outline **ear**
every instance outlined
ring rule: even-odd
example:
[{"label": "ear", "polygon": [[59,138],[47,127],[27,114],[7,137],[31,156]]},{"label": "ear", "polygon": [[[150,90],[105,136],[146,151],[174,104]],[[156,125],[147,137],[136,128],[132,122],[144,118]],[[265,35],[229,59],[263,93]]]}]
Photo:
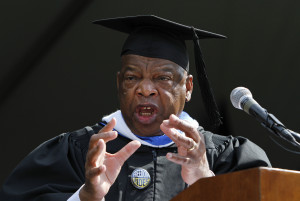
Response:
[{"label": "ear", "polygon": [[193,77],[192,75],[188,75],[186,79],[186,102],[189,102],[191,99],[191,97],[193,89]]}]

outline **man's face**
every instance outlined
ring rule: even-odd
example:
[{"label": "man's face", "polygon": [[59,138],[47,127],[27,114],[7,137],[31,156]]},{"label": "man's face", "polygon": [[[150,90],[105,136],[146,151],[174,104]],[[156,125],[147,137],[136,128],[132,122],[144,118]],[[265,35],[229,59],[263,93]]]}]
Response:
[{"label": "man's face", "polygon": [[133,133],[142,136],[152,136],[161,134],[160,125],[164,119],[168,119],[171,114],[180,115],[184,107],[185,101],[190,99],[193,87],[192,81],[193,77],[187,74],[185,70],[175,63],[168,60],[156,58],[152,58],[135,55],[124,55],[122,58],[122,65],[121,70],[118,74],[118,90],[120,102],[120,107],[123,116],[126,123]]}]

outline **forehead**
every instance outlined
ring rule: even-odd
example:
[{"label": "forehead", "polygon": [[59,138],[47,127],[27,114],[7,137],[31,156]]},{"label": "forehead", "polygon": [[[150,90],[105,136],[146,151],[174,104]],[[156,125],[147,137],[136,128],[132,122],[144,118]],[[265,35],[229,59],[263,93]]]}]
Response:
[{"label": "forehead", "polygon": [[171,61],[164,59],[158,58],[154,58],[137,55],[131,54],[127,54],[129,55],[123,55],[122,58],[122,62],[121,71],[129,71],[127,70],[133,71],[144,70],[157,71],[161,71],[174,73],[178,73],[182,74],[186,72],[184,69],[177,64]]}]

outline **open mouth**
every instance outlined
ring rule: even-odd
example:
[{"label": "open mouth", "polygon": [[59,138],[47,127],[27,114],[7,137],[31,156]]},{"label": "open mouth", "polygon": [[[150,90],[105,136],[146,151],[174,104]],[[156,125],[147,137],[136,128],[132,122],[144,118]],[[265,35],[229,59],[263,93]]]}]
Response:
[{"label": "open mouth", "polygon": [[137,118],[139,122],[143,123],[148,124],[154,121],[156,117],[157,112],[158,110],[156,106],[152,104],[145,104],[141,105],[138,105],[136,108],[136,118]]},{"label": "open mouth", "polygon": [[154,108],[153,108],[149,106],[142,106],[144,107],[139,107],[139,112],[137,113],[141,116],[149,116],[153,115],[154,111]]}]

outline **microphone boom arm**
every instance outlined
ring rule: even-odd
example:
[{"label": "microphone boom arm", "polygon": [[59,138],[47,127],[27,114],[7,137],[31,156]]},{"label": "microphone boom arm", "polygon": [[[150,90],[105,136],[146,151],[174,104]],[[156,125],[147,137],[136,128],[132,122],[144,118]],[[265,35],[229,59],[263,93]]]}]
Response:
[{"label": "microphone boom arm", "polygon": [[261,123],[262,126],[266,128],[272,133],[291,143],[292,144],[297,147],[300,148],[300,135],[286,128],[274,115],[269,113],[265,110],[265,111],[267,115],[267,123]]}]

